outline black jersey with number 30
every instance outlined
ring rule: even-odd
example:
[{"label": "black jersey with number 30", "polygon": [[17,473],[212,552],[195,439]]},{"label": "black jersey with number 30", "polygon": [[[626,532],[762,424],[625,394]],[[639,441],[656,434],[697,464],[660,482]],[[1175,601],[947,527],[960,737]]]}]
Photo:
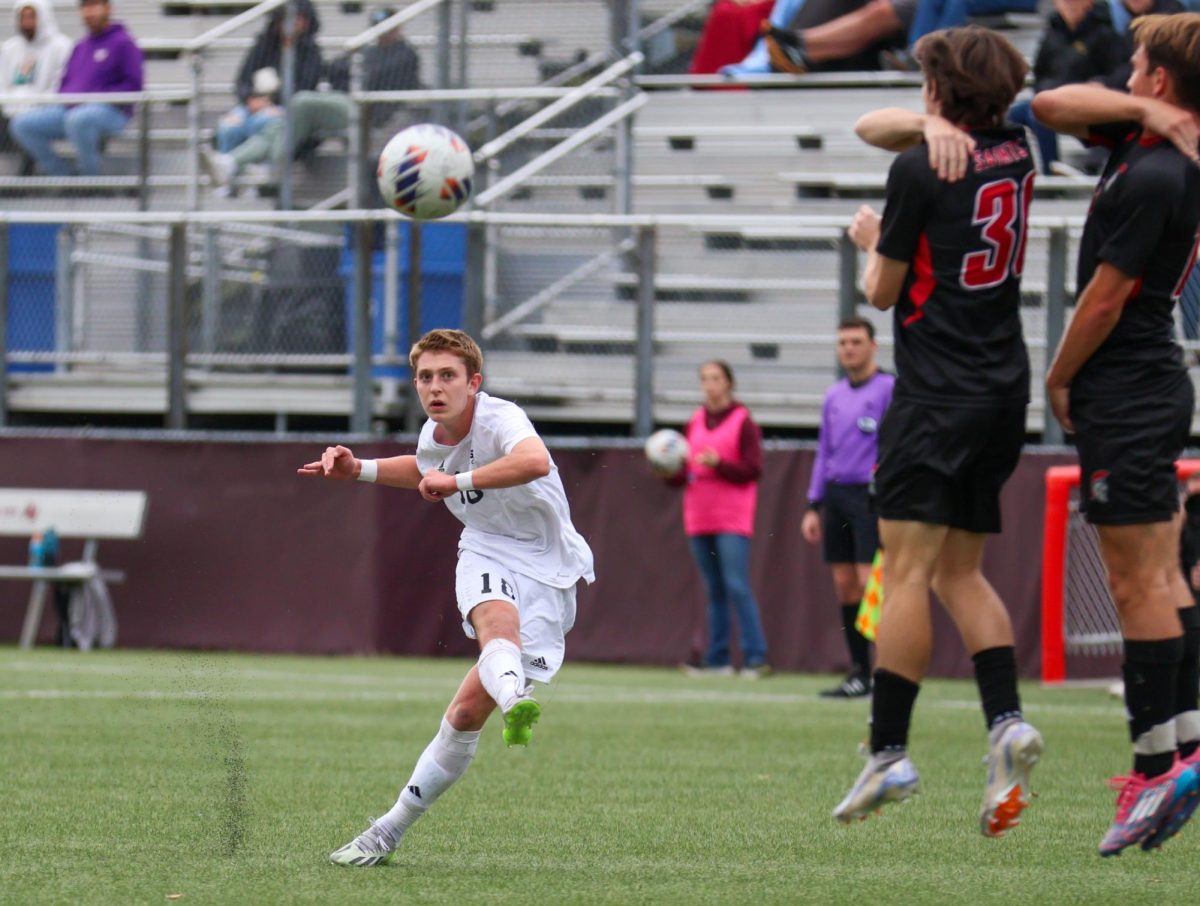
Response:
[{"label": "black jersey with number 30", "polygon": [[1114,147],[1096,190],[1080,244],[1077,280],[1079,293],[1087,286],[1102,261],[1137,281],[1112,332],[1080,369],[1072,384],[1071,397],[1081,399],[1139,392],[1152,393],[1181,379],[1185,374],[1181,351],[1175,341],[1173,310],[1195,261],[1200,219],[1200,170],[1171,144],[1157,137],[1144,137],[1139,129],[1125,124],[1092,131],[1092,141]]},{"label": "black jersey with number 30", "polygon": [[930,167],[927,148],[923,143],[898,154],[889,172],[878,254],[911,266],[894,313],[895,360],[897,371],[896,397],[966,406],[1027,402],[1029,395],[1029,364],[1020,321],[1020,277],[1024,264],[1028,207],[1032,192],[1034,167],[1024,131],[1016,128],[971,131],[977,147],[965,178],[956,182],[941,181]]}]

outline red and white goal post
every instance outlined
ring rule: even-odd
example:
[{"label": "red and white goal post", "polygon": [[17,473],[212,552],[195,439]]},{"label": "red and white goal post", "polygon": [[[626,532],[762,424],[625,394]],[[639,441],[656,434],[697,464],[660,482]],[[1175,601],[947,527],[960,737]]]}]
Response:
[{"label": "red and white goal post", "polygon": [[[1042,586],[1042,681],[1048,684],[1060,684],[1067,680],[1067,655],[1091,656],[1120,654],[1122,639],[1115,607],[1111,597],[1094,527],[1085,521],[1079,502],[1080,468],[1076,465],[1050,467],[1046,473]],[[1200,469],[1200,458],[1177,461],[1177,474],[1181,483]]]}]

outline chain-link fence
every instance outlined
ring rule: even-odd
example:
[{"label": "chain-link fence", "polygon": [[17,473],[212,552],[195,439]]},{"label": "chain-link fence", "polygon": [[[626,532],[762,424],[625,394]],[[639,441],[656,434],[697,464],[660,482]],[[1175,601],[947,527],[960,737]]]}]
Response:
[{"label": "chain-link fence", "polygon": [[[628,424],[641,433],[655,422],[681,422],[694,405],[696,365],[713,356],[730,360],[738,374],[739,393],[765,425],[800,427],[818,424],[822,392],[836,374],[835,331],[840,317],[861,312],[877,323],[884,365],[891,364],[890,316],[863,306],[858,287],[861,256],[845,236],[846,217],[572,216],[475,213],[417,227],[389,212],[54,214],[6,216],[8,405],[12,411],[131,411],[171,413],[182,424],[190,413],[328,414],[350,417],[364,431],[372,419],[416,418],[407,393],[406,351],[414,334],[434,327],[463,327],[480,337],[488,356],[487,380],[493,391],[520,401],[537,417],[592,423]],[[1042,428],[1041,382],[1046,344],[1063,318],[1064,287],[1052,283],[1065,273],[1068,221],[1034,219],[1026,280],[1044,285],[1038,302],[1023,309],[1035,365],[1030,430]]]}]

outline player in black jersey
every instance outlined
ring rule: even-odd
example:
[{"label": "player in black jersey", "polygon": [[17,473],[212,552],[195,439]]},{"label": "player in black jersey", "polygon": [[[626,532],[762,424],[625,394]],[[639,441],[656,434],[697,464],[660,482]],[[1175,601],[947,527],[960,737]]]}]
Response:
[{"label": "player in black jersey", "polygon": [[919,779],[906,751],[911,714],[932,647],[929,593],[931,586],[955,622],[973,660],[989,736],[989,769],[979,824],[985,836],[1000,836],[1015,825],[1028,800],[1029,771],[1042,754],[1042,736],[1021,718],[1012,627],[1005,607],[981,571],[984,540],[1000,529],[999,490],[1016,465],[1023,441],[1030,375],[1019,310],[1027,215],[1035,168],[1024,130],[1004,125],[1004,116],[1028,72],[1026,63],[1008,41],[987,29],[969,27],[931,33],[915,47],[924,75],[925,116],[894,108],[865,115],[856,130],[869,143],[900,152],[890,169],[883,218],[864,207],[855,218],[850,235],[868,255],[864,281],[868,300],[881,311],[893,308],[897,380],[892,404],[880,429],[880,455],[875,482],[884,554],[884,599],[878,637],[868,763],[833,815],[848,822],[916,793]]},{"label": "player in black jersey", "polygon": [[1113,150],[1094,196],[1080,245],[1077,308],[1046,379],[1055,416],[1075,437],[1079,454],[1085,514],[1096,527],[1124,638],[1125,697],[1135,759],[1132,772],[1120,780],[1116,816],[1098,851],[1110,856],[1135,843],[1152,850],[1181,828],[1200,802],[1200,711],[1197,707],[1200,620],[1178,563],[1180,521],[1175,462],[1188,440],[1194,408],[1193,388],[1174,337],[1173,309],[1195,261],[1200,211],[1197,116],[1200,112],[1200,14],[1142,17],[1132,25],[1135,43],[1128,95],[1094,86],[1070,86],[1039,94],[1034,100],[1034,114],[1051,128],[1110,145]]}]

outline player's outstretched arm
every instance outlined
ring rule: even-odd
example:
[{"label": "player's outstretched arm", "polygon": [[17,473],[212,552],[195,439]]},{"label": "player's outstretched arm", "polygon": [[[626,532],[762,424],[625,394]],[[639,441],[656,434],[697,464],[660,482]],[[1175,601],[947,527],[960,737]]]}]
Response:
[{"label": "player's outstretched arm", "polygon": [[427,499],[436,500],[460,491],[474,489],[482,490],[507,488],[526,484],[549,474],[551,469],[549,453],[539,437],[528,437],[516,444],[510,453],[492,462],[465,473],[454,475],[434,471],[429,473],[420,481],[419,490]]},{"label": "player's outstretched arm", "polygon": [[1031,106],[1036,118],[1055,131],[1086,138],[1091,126],[1109,123],[1134,122],[1167,139],[1194,162],[1198,161],[1198,143],[1200,139],[1200,124],[1190,111],[1156,99],[1131,95],[1092,84],[1073,84],[1036,94]]},{"label": "player's outstretched arm", "polygon": [[966,132],[940,116],[921,114],[902,108],[885,108],[864,114],[855,125],[856,134],[866,143],[887,150],[900,152],[923,141],[927,145],[930,166],[942,180],[953,182],[965,177],[971,155],[977,142]]},{"label": "player's outstretched arm", "polygon": [[[305,464],[297,470],[297,475],[345,481],[357,480],[362,473],[363,461],[355,458],[351,450],[341,445],[326,448],[319,460]],[[374,460],[378,470],[375,483],[396,487],[414,489],[420,484],[421,476],[416,464],[416,458],[413,454]]]}]

